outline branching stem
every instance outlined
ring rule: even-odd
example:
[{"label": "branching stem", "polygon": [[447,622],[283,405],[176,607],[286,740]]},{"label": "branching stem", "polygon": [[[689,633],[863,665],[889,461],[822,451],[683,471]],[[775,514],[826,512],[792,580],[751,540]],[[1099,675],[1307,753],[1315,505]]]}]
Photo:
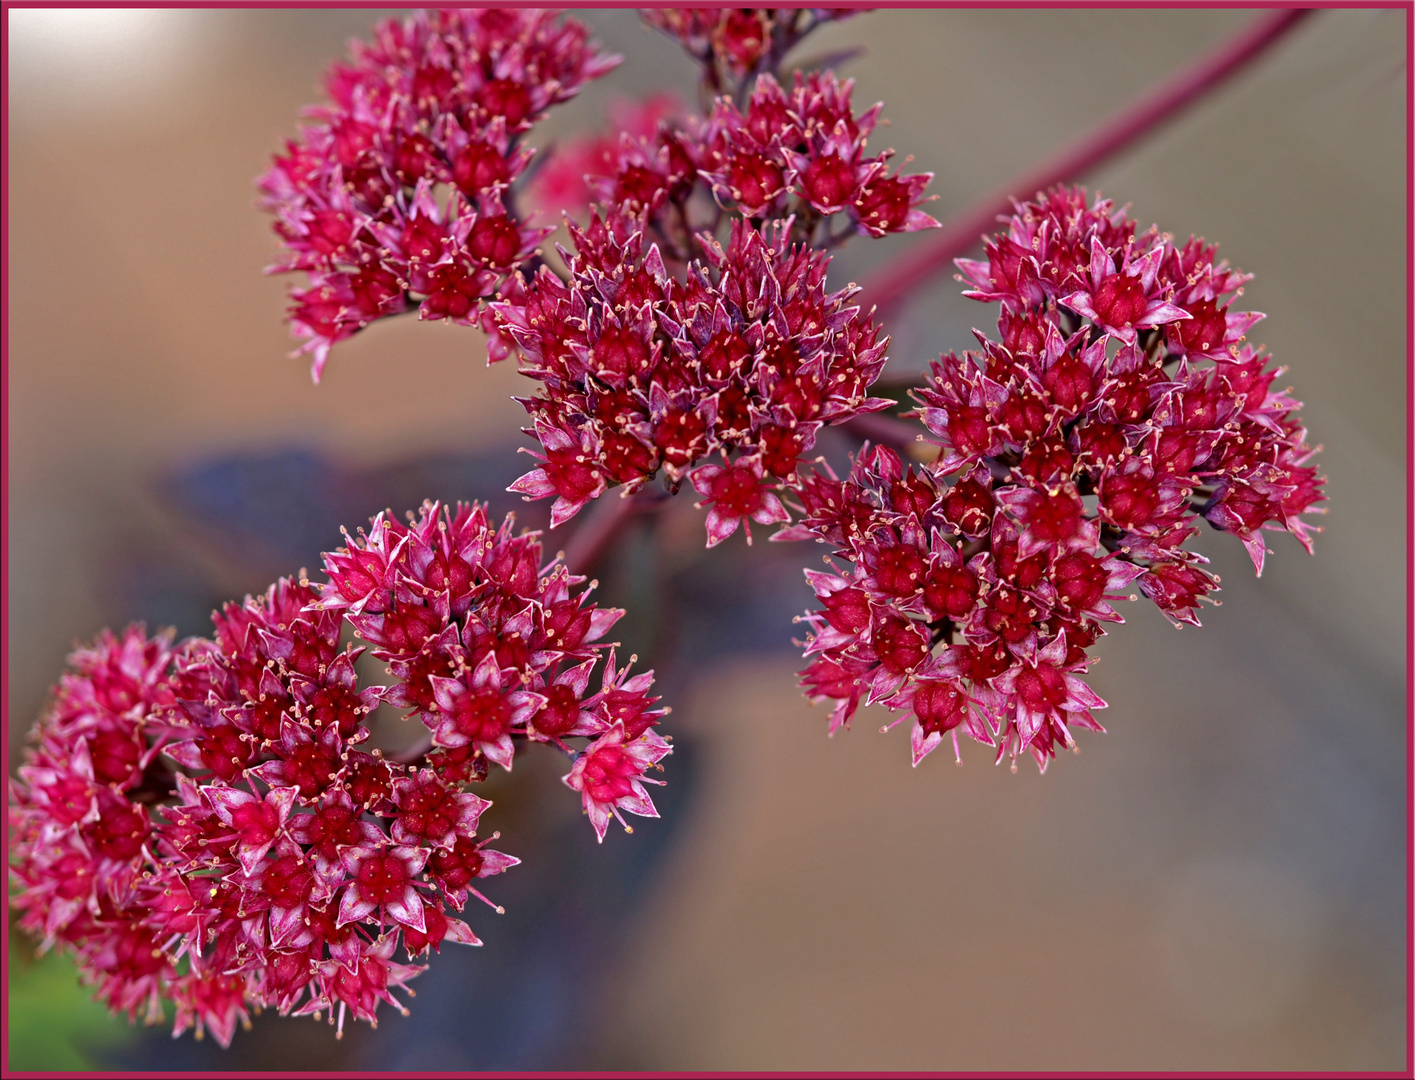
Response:
[{"label": "branching stem", "polygon": [[998,216],[1011,212],[1011,196],[1025,197],[1054,185],[1076,179],[1115,154],[1148,135],[1249,65],[1292,30],[1311,11],[1298,9],[1273,11],[1128,108],[1107,120],[1044,165],[1015,178],[947,221],[939,235],[915,248],[892,267],[866,283],[865,298],[885,315],[978,243],[983,233],[992,232]]}]

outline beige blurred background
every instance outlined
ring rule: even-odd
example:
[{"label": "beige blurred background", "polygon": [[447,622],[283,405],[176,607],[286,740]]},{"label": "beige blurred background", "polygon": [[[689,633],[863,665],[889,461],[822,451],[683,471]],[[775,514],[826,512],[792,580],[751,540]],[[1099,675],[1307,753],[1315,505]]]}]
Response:
[{"label": "beige blurred background", "polygon": [[[603,988],[604,1004],[578,1065],[665,1069],[1397,1069],[1406,1061],[1405,783],[1406,13],[1350,9],[1318,13],[1227,88],[1084,180],[1170,232],[1204,234],[1255,278],[1244,300],[1270,317],[1254,333],[1286,365],[1328,477],[1331,505],[1314,559],[1280,536],[1260,581],[1236,541],[1207,533],[1198,542],[1224,580],[1223,606],[1180,634],[1147,608],[1098,646],[1107,735],[1088,738],[1044,777],[995,769],[977,746],[959,770],[945,750],[910,770],[905,732],[879,737],[874,716],[834,740],[795,691],[789,621],[765,630],[775,648],[677,661],[675,727],[699,748],[696,789]],[[356,471],[445,452],[516,446],[526,383],[508,365],[487,371],[483,343],[472,331],[394,319],[336,348],[323,385],[313,387],[281,320],[286,280],[260,276],[276,248],[250,185],[315,94],[320,73],[376,11],[38,11],[9,9],[8,718],[13,753],[73,643],[112,623],[159,616],[133,608],[132,565],[155,567],[234,597],[269,580],[173,512],[159,479],[193,460],[290,446],[326,453]],[[909,11],[871,13],[819,33],[801,54],[862,42],[869,54],[849,65],[859,106],[886,101],[887,142],[936,175],[934,215],[943,218],[1050,155],[1137,94],[1261,16],[1244,10]],[[675,48],[620,10],[582,15],[627,63],[533,133],[536,146],[602,120],[609,96],[675,85],[691,100],[694,74]],[[992,310],[961,299],[946,274],[892,323],[894,368],[911,371],[988,323]],[[391,1014],[370,1065],[411,1069],[464,1060],[426,1040],[399,1047]],[[918,236],[851,246],[831,274],[859,281]],[[684,576],[712,574],[695,526],[666,530]],[[781,576],[818,557],[803,548],[798,559],[762,555]]]}]

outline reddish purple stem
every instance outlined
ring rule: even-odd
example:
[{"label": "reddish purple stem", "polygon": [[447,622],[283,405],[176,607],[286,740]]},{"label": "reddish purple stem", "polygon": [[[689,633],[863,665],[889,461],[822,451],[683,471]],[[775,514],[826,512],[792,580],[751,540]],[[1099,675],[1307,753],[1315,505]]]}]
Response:
[{"label": "reddish purple stem", "polygon": [[864,296],[884,314],[898,305],[915,290],[980,242],[982,235],[995,230],[998,216],[1012,212],[1011,196],[1026,197],[1056,184],[1075,180],[1082,174],[1154,130],[1244,68],[1296,26],[1310,10],[1279,10],[1263,18],[1117,116],[1111,118],[1041,168],[1018,177],[945,223],[941,234],[916,247],[887,270],[865,283]]},{"label": "reddish purple stem", "polygon": [[666,502],[668,494],[657,489],[646,488],[633,495],[601,498],[597,500],[570,538],[563,552],[565,565],[574,573],[588,573],[599,563],[617,538],[622,528],[635,516],[654,513]]},{"label": "reddish purple stem", "polygon": [[882,414],[862,414],[851,418],[840,426],[863,440],[867,440],[899,450],[919,441],[926,431],[920,424]]}]

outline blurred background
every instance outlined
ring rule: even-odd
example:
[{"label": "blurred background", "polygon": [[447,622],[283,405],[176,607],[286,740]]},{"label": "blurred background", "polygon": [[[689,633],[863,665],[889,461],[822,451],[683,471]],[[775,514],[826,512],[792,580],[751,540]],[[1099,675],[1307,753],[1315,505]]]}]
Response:
[{"label": "blurred background", "polygon": [[[1254,333],[1286,365],[1329,480],[1330,509],[1313,559],[1281,535],[1259,581],[1238,542],[1207,532],[1198,542],[1224,580],[1223,605],[1180,633],[1146,605],[1099,645],[1093,685],[1109,702],[1106,727],[1043,776],[993,767],[984,748],[966,746],[961,770],[943,750],[911,770],[904,729],[881,737],[870,714],[834,740],[796,690],[792,618],[810,603],[800,572],[818,550],[732,541],[704,554],[700,513],[681,497],[654,529],[632,529],[600,571],[604,600],[631,608],[621,637],[658,669],[677,741],[656,821],[596,846],[554,762],[530,754],[485,819],[526,864],[491,884],[509,913],[469,912],[485,949],[449,947],[418,982],[411,1018],[389,1012],[336,1044],[328,1027],[265,1016],[228,1051],[105,1019],[58,957],[32,963],[32,942],[10,938],[11,1067],[187,1069],[1398,1069],[1406,1062],[1405,582],[1406,12],[1320,11],[1227,87],[1084,179],[1174,234],[1202,233],[1255,278],[1244,304],[1269,315]],[[541,526],[545,504],[522,505],[503,488],[526,467],[514,367],[485,368],[485,343],[468,329],[390,319],[338,347],[317,388],[282,325],[286,280],[261,276],[276,247],[251,185],[317,92],[320,73],[377,11],[9,10],[8,731],[11,765],[72,645],[129,619],[205,634],[211,607],[300,568],[377,510],[474,496]],[[858,107],[885,100],[885,141],[933,173],[940,220],[1047,158],[1142,92],[1261,16],[1247,10],[910,11],[867,14],[814,35],[802,56],[861,43],[868,52],[848,65]],[[531,133],[538,147],[602,122],[611,97],[671,87],[694,100],[694,66],[626,10],[581,14],[627,63]],[[891,371],[916,371],[993,318],[945,273],[892,321]],[[854,242],[832,267],[833,281],[860,280],[927,235]]]}]

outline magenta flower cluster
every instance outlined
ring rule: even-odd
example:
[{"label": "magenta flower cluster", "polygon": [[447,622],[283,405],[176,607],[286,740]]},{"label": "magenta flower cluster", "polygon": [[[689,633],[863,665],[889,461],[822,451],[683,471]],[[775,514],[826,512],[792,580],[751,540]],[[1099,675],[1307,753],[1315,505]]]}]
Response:
[{"label": "magenta flower cluster", "polygon": [[353,43],[351,63],[334,65],[325,81],[331,103],[309,110],[310,121],[260,182],[264,206],[274,214],[286,252],[271,270],[307,272],[309,287],[292,292],[291,322],[312,356],[317,381],[332,346],[377,319],[417,308],[420,318],[474,322],[482,299],[492,295],[508,273],[532,256],[550,230],[534,227],[517,215],[509,187],[524,172],[535,152],[520,145],[520,138],[551,106],[573,97],[586,82],[612,71],[620,59],[598,51],[581,24],[530,8],[426,12],[379,24],[370,43]]},{"label": "magenta flower cluster", "polygon": [[[744,517],[765,523],[785,520],[784,508],[770,489],[791,477],[823,424],[890,404],[864,394],[885,361],[876,326],[847,303],[853,290],[827,293],[824,255],[789,245],[784,222],[765,234],[739,222],[726,248],[711,247],[704,264],[694,265],[685,284],[668,273],[657,246],[643,252],[644,237],[625,216],[611,213],[607,220],[593,219],[587,230],[572,229],[580,252],[571,261],[572,281],[565,286],[546,268],[523,301],[501,300],[490,309],[521,350],[523,371],[542,381],[544,393],[525,401],[543,449],[543,462],[512,487],[532,497],[557,496],[551,523],[563,522],[613,482],[635,491],[661,471],[675,487],[689,473],[704,496],[715,501],[708,543],[726,538]],[[692,468],[715,453],[724,464]]]},{"label": "magenta flower cluster", "polygon": [[832,573],[806,572],[824,608],[811,615],[804,685],[811,696],[835,701],[831,729],[847,722],[860,704],[876,702],[912,718],[915,764],[950,732],[956,749],[959,730],[1013,758],[1029,750],[1044,768],[1060,745],[1073,746],[1072,726],[1099,729],[1091,711],[1105,704],[1081,680],[1103,621],[1121,621],[1111,603],[1134,586],[1176,623],[1198,623],[1197,607],[1219,583],[1186,544],[1202,520],[1241,539],[1261,573],[1264,528],[1290,531],[1310,550],[1310,527],[1301,516],[1323,497],[1294,400],[1271,385],[1279,372],[1244,337],[1260,316],[1233,307],[1248,277],[1215,260],[1215,249],[1195,239],[1180,247],[1153,229],[1143,233],[1106,199],[1087,204],[1085,191],[1061,188],[1018,206],[1005,231],[987,242],[987,261],[959,260],[973,298],[1000,304],[999,342],[980,335],[980,352],[940,357],[917,398],[938,457],[928,467],[905,469],[897,454],[880,448],[860,456],[846,481],[819,474],[803,486],[804,519],[782,536],[828,541],[848,564]]},{"label": "magenta flower cluster", "polygon": [[702,67],[704,84],[712,93],[742,83],[753,76],[771,71],[798,41],[820,25],[846,18],[868,8],[788,8],[766,9],[700,8],[652,8],[643,10],[644,21],[677,40]]},{"label": "magenta flower cluster", "polygon": [[[582,581],[557,562],[544,566],[536,535],[489,523],[482,507],[425,505],[406,527],[379,515],[367,533],[326,557],[327,584],[281,579],[264,594],[215,613],[215,638],[173,643],[134,627],[75,654],[11,793],[11,864],[21,925],[50,945],[64,944],[110,1008],[160,1022],[165,1000],[175,1005],[175,1030],[209,1030],[224,1045],[253,1008],[327,1018],[341,1030],[346,1016],[373,1021],[378,1006],[423,969],[412,961],[447,942],[480,943],[460,914],[480,881],[518,863],[477,835],[488,802],[465,788],[487,776],[488,762],[511,769],[514,740],[550,742],[575,758],[565,782],[578,793],[599,837],[620,811],[657,816],[642,784],[671,747],[654,729],[664,713],[649,695],[652,673],[630,676],[600,640],[622,613],[587,603]],[[396,761],[369,749],[369,714],[382,702],[421,718],[429,731],[421,752]],[[392,686],[361,686],[355,667],[363,648],[338,648],[343,621],[388,665]],[[590,687],[591,670],[604,658],[598,690]]]},{"label": "magenta flower cluster", "polygon": [[[752,524],[779,526],[773,539],[829,543],[828,570],[806,572],[821,607],[806,615],[807,695],[833,702],[832,731],[875,702],[911,722],[914,763],[961,732],[1013,761],[1029,752],[1043,768],[1105,704],[1085,682],[1090,652],[1122,598],[1148,597],[1174,624],[1191,623],[1219,582],[1189,545],[1202,521],[1241,540],[1261,573],[1265,530],[1287,530],[1307,547],[1323,487],[1293,401],[1248,333],[1261,316],[1236,308],[1247,279],[1198,239],[1181,245],[1079,189],[1057,188],[1016,207],[980,261],[959,260],[970,297],[999,306],[996,339],[979,333],[979,350],[940,357],[915,395],[923,464],[866,444],[843,480],[813,452],[826,425],[915,433],[905,418],[868,417],[898,404],[873,394],[889,343],[854,285],[831,287],[831,252],[847,240],[936,227],[922,208],[930,175],[894,172],[891,151],[870,148],[882,106],[855,112],[851,84],[827,70],[778,78],[789,49],[844,9],[674,9],[645,14],[701,64],[704,110],[692,115],[666,95],[618,108],[613,137],[568,142],[536,178],[522,137],[546,111],[616,65],[573,20],[525,9],[443,11],[384,22],[327,76],[328,98],[259,183],[284,248],[274,270],[307,273],[290,315],[319,379],[331,346],[380,318],[410,311],[483,329],[493,361],[514,356],[537,390],[525,399],[538,462],[511,487],[528,498],[551,498],[554,528],[612,487],[629,496],[657,480],[674,494],[688,481],[702,499],[709,548]],[[489,521],[484,507],[427,503],[404,524],[382,515],[323,559],[328,581],[286,580],[215,614],[215,637],[174,643],[135,627],[74,654],[10,793],[12,901],[26,930],[68,949],[112,1009],[208,1030],[225,1045],[252,1010],[369,1020],[445,941],[479,944],[462,913],[483,879],[517,864],[478,830],[489,803],[468,789],[533,741],[565,752],[573,789],[599,840],[624,813],[657,816],[646,786],[670,750],[650,672],[633,674],[605,637],[623,612],[599,608],[560,557],[545,563],[538,535]],[[383,706],[421,721],[422,741],[393,758],[370,746],[372,711]],[[569,248],[540,251],[550,231],[516,208],[521,197],[566,217]],[[357,664],[367,646],[392,682],[363,686]],[[365,646],[339,646],[345,627]]]},{"label": "magenta flower cluster", "polygon": [[[529,281],[518,274],[488,308],[495,332],[493,359],[514,351],[541,391],[522,401],[532,417],[542,462],[512,487],[532,498],[556,496],[551,522],[558,525],[614,484],[630,494],[660,474],[671,491],[689,477],[709,507],[708,546],[731,536],[741,522],[775,523],[789,519],[779,495],[797,484],[797,469],[822,428],[892,404],[866,392],[885,364],[886,339],[854,299],[858,289],[828,290],[829,247],[856,233],[875,236],[936,226],[918,207],[928,176],[890,174],[887,152],[871,155],[865,149],[880,106],[856,117],[850,102],[851,83],[814,73],[785,90],[767,74],[759,78],[743,109],[720,97],[709,116],[680,128],[665,120],[652,139],[624,134],[608,175],[589,179],[602,201],[586,226],[571,224],[567,282],[546,265]],[[726,217],[731,222],[726,247],[714,239],[710,226]]]}]

